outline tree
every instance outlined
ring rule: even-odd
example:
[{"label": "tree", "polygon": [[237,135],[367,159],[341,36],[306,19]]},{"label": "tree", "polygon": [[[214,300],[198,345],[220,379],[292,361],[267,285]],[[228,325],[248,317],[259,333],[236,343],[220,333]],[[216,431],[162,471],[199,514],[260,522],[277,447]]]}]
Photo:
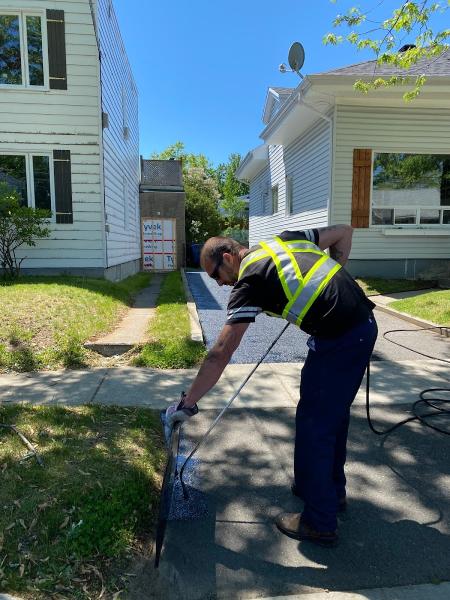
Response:
[{"label": "tree", "polygon": [[[442,14],[450,8],[450,2],[446,0],[445,4],[428,0],[418,1],[405,1],[384,20],[373,22],[371,14],[382,2],[363,11],[359,8],[353,7],[344,15],[338,14],[332,23],[334,27],[346,26],[351,31],[345,36],[328,33],[324,38],[324,43],[334,45],[346,41],[361,49],[369,48],[374,52],[378,65],[389,65],[398,69],[407,71],[421,59],[434,59],[450,48],[450,29],[434,30],[431,24],[432,17],[438,14]],[[412,84],[413,88],[403,94],[404,101],[409,101],[418,96],[426,80],[425,74],[415,74],[410,77],[396,74],[389,77],[377,77],[375,72],[371,81],[357,80],[353,87],[363,93],[383,87]],[[398,52],[407,35],[410,42],[404,51]],[[368,31],[359,31],[366,23],[370,23]],[[376,34],[380,34],[380,39],[374,39]]]},{"label": "tree", "polygon": [[218,208],[218,203],[219,195],[215,179],[209,176],[203,168],[199,167],[194,167],[186,170],[184,174],[184,184],[186,196],[186,238],[188,243],[202,243],[212,236],[219,235],[222,225],[220,214]]},{"label": "tree", "polygon": [[191,168],[202,168],[210,177],[215,175],[214,169],[209,160],[204,154],[199,154],[187,153],[185,150],[185,145],[182,141],[177,141],[173,144],[168,146],[166,149],[159,153],[154,152],[151,156],[151,159],[167,160],[174,159],[182,161],[183,172]]},{"label": "tree", "polygon": [[0,182],[0,264],[4,274],[9,278],[15,279],[19,276],[21,264],[26,257],[18,259],[15,254],[16,250],[23,245],[36,246],[36,239],[48,237],[50,233],[47,220],[52,216],[50,211],[21,205],[21,197],[19,193],[3,182]]},{"label": "tree", "polygon": [[222,222],[218,207],[219,195],[215,170],[205,154],[197,154],[187,153],[183,142],[177,141],[160,153],[154,153],[150,158],[167,160],[172,158],[182,160],[183,176],[186,199],[186,242],[191,243],[203,243],[209,237],[219,234],[222,228]]},{"label": "tree", "polygon": [[219,190],[222,198],[220,203],[221,207],[224,212],[228,228],[234,228],[239,227],[244,228],[248,227],[247,219],[245,215],[246,202],[239,197],[249,193],[249,186],[237,180],[235,176],[236,171],[241,161],[241,157],[239,153],[234,153],[229,156],[228,164],[220,164],[216,171],[219,182]]}]

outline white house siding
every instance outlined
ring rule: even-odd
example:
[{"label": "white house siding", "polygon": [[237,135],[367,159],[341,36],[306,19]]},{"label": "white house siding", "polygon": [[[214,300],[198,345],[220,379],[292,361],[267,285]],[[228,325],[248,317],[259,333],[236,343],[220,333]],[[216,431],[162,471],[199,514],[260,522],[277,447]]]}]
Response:
[{"label": "white house siding", "polygon": [[[271,235],[275,235],[285,229],[296,230],[326,226],[328,221],[328,200],[330,195],[331,129],[328,122],[321,120],[285,149],[279,145],[269,147],[269,166],[260,173],[251,183],[250,189],[249,222],[249,240],[251,245]],[[279,187],[278,212],[274,214],[261,210],[261,193],[265,185],[269,189],[277,183]],[[293,184],[293,212],[290,216],[286,214],[286,177],[291,177]]]},{"label": "white house siding", "polygon": [[[351,223],[352,172],[353,148],[369,148],[376,152],[398,152],[450,154],[450,110],[417,109],[413,103],[400,108],[383,108],[355,106],[338,106],[336,110],[336,142],[334,154],[333,176],[333,199],[331,207],[331,223]],[[354,229],[351,260],[378,259],[450,259],[450,237],[423,236],[384,236],[379,228]]]},{"label": "white house siding", "polygon": [[0,152],[46,152],[51,153],[55,150],[70,150],[71,159],[73,215],[73,224],[52,224],[51,238],[37,242],[37,247],[22,249],[20,256],[27,256],[22,266],[26,268],[83,268],[102,268],[104,264],[103,229],[103,201],[101,196],[99,135],[100,129],[98,71],[98,55],[88,0],[78,1],[55,1],[35,0],[27,3],[22,0],[0,0],[0,10],[17,10],[21,8],[43,11],[43,26],[45,27],[45,9],[64,10],[65,18],[68,89],[39,91],[28,89],[10,89],[0,87]]},{"label": "white house siding", "polygon": [[[131,272],[139,269],[140,249],[139,206],[139,186],[140,174],[138,124],[138,97],[136,87],[124,47],[116,17],[110,0],[98,0],[98,15],[101,56],[101,75],[102,109],[108,116],[109,125],[103,131],[105,207],[107,226],[106,242],[107,250],[107,267],[137,261],[131,268]],[[124,134],[124,126],[128,127],[128,135]]]}]

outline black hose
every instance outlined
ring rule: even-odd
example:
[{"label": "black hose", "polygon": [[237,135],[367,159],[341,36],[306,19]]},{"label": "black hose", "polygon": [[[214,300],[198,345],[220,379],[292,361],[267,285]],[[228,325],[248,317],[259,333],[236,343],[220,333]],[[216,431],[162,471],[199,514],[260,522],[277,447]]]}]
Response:
[{"label": "black hose", "polygon": [[[431,388],[421,391],[419,395],[420,399],[415,402],[412,406],[412,411],[414,415],[401,421],[384,431],[377,430],[373,424],[370,415],[370,407],[369,403],[370,391],[370,361],[367,366],[366,379],[366,413],[369,426],[372,431],[378,435],[386,435],[407,423],[417,420],[422,424],[438,432],[446,435],[450,435],[450,431],[442,429],[428,422],[427,419],[438,416],[446,415],[448,417],[450,414],[450,410],[442,408],[442,404],[450,404],[450,399],[434,397],[426,398],[425,395],[436,392],[443,392],[450,393],[450,388]],[[443,326],[435,326],[431,327],[415,329],[400,329],[390,330],[384,333],[383,337],[390,342],[423,356],[428,358],[450,364],[450,360],[432,356],[408,347],[387,337],[387,335],[391,333],[424,331],[429,330],[440,330],[441,335],[443,330],[447,330],[450,328]],[[418,407],[423,407],[424,404],[433,409],[433,412],[423,413],[417,413]]]}]

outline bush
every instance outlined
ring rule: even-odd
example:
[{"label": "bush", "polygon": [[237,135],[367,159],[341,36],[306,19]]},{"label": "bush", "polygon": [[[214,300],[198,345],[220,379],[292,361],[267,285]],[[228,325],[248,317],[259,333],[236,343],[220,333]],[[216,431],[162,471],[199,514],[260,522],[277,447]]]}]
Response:
[{"label": "bush", "polygon": [[49,237],[50,231],[47,220],[52,216],[49,210],[37,209],[22,205],[20,194],[3,182],[0,182],[0,265],[6,278],[15,279],[19,277],[21,264],[26,257],[18,259],[15,254],[16,250],[23,245],[36,246],[36,239]]}]

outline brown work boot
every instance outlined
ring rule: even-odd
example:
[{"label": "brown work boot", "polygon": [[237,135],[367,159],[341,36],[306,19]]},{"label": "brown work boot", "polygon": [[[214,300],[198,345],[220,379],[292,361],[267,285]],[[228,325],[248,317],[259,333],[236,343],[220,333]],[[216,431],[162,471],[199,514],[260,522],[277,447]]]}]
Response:
[{"label": "brown work boot", "polygon": [[[346,512],[347,508],[347,504],[346,497],[344,496],[338,500],[338,512],[341,513]],[[303,500],[301,493],[297,490],[295,483],[292,483],[291,488],[291,490],[292,494]]]},{"label": "brown work boot", "polygon": [[310,541],[319,545],[327,547],[334,547],[338,542],[338,536],[336,532],[318,532],[305,522],[301,520],[301,513],[285,513],[278,516],[275,522],[280,531],[286,535],[292,538],[303,541]]}]

